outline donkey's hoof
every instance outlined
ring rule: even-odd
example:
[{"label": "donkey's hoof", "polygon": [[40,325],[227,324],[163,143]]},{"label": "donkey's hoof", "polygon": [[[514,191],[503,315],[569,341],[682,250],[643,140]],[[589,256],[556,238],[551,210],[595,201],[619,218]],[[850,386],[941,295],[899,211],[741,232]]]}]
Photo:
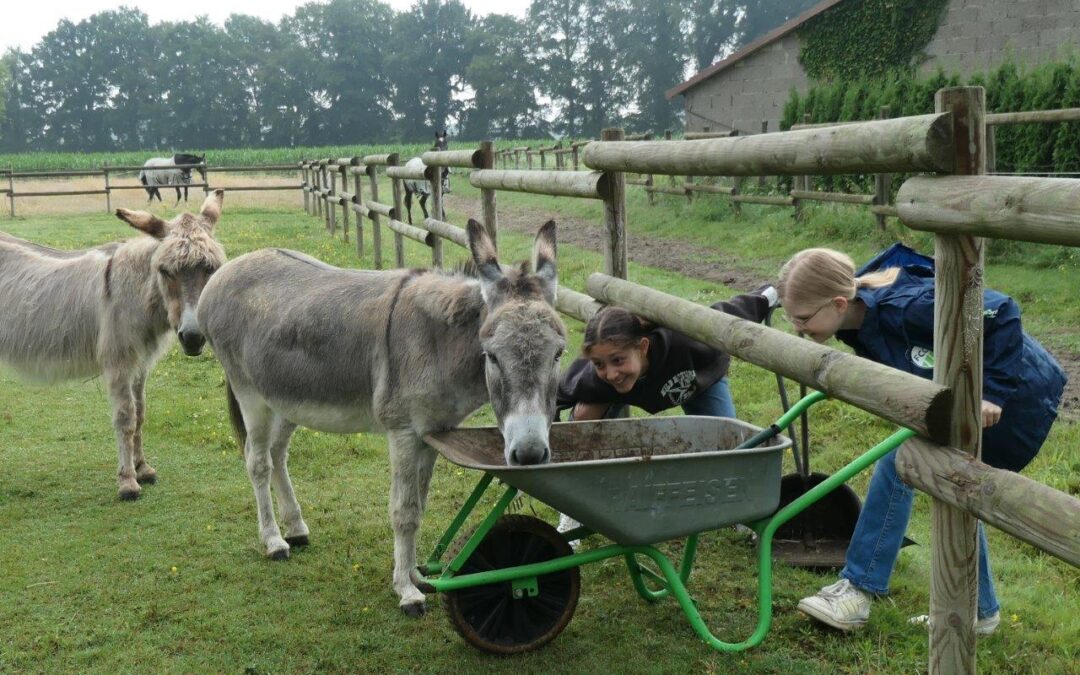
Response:
[{"label": "donkey's hoof", "polygon": [[282,548],[268,553],[268,557],[273,560],[278,561],[284,561],[289,559],[290,553],[289,548]]},{"label": "donkey's hoof", "polygon": [[417,602],[413,602],[401,605],[400,607],[403,613],[410,618],[419,618],[425,615],[426,611],[426,604],[423,600]]},{"label": "donkey's hoof", "polygon": [[153,468],[145,464],[137,468],[136,479],[139,484],[146,485],[155,484],[157,480],[157,472]]},{"label": "donkey's hoof", "polygon": [[288,543],[290,547],[301,547],[309,545],[309,535],[303,535],[289,536],[285,538],[286,543]]},{"label": "donkey's hoof", "polygon": [[137,482],[130,479],[123,482],[118,489],[118,495],[121,501],[133,501],[138,499],[141,493],[141,488]]}]

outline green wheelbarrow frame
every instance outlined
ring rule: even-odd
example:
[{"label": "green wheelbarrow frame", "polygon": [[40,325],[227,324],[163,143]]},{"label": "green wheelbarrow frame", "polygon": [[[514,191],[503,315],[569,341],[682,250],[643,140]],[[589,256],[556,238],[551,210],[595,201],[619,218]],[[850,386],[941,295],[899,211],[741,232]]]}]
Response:
[{"label": "green wheelbarrow frame", "polygon": [[[682,559],[678,566],[653,545],[630,546],[614,544],[542,562],[468,574],[458,574],[479,545],[519,493],[517,488],[507,485],[503,493],[455,557],[444,565],[441,560],[495,477],[486,472],[436,545],[427,562],[419,566],[420,575],[415,581],[439,592],[445,592],[498,583],[511,582],[515,598],[535,594],[539,577],[615,557],[624,556],[633,585],[640,596],[650,603],[671,595],[676,599],[694,630],[705,643],[720,651],[733,652],[745,650],[761,643],[770,629],[772,620],[772,539],[778,528],[915,435],[910,429],[901,429],[836,472],[826,480],[771,516],[747,524],[758,536],[758,621],[755,631],[742,642],[726,642],[713,635],[695,605],[687,588],[695,557],[700,532],[687,536]],[[811,406],[827,398],[824,394],[815,391],[799,401],[775,423],[741,444],[739,448],[752,448],[782,431]],[[587,528],[581,527],[562,534],[565,540],[572,541],[594,533]],[[660,573],[642,566],[638,557],[651,559]],[[646,580],[659,585],[659,590],[649,589]]]}]

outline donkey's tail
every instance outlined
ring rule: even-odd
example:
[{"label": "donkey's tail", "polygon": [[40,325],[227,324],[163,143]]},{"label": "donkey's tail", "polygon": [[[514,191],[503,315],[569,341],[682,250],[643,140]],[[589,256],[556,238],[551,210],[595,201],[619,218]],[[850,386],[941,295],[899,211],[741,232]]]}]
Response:
[{"label": "donkey's tail", "polygon": [[241,410],[239,404],[231,387],[231,383],[226,379],[226,391],[230,421],[242,453],[243,453],[246,442],[246,429]]}]

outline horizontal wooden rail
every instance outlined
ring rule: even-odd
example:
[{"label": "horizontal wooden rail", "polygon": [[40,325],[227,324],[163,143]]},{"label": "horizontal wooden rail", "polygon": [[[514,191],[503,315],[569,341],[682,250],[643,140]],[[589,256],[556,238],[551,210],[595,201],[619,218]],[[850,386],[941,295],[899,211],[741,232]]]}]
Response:
[{"label": "horizontal wooden rail", "polygon": [[[175,169],[186,169],[209,168],[204,162],[197,164],[183,164],[156,166],[152,167],[131,165],[129,166],[111,166],[107,167],[109,172],[134,171],[163,171]],[[102,170],[97,170],[93,173],[102,173]]]},{"label": "horizontal wooden rail", "polygon": [[383,166],[397,164],[398,158],[399,157],[398,153],[389,153],[387,154],[373,154],[362,157],[361,164],[368,165]]},{"label": "horizontal wooden rail", "polygon": [[646,192],[678,195],[685,196],[686,192],[688,188],[684,187],[681,188],[672,186],[658,186],[654,185],[652,186],[645,187]]},{"label": "horizontal wooden rail", "polygon": [[688,132],[683,135],[683,140],[696,140],[714,138],[722,138],[737,135],[737,131],[731,130],[733,131],[713,132]]},{"label": "horizontal wooden rail", "polygon": [[768,195],[746,194],[739,193],[731,195],[730,199],[735,202],[757,204],[783,206],[789,206],[793,205],[794,201],[792,197],[784,195]]},{"label": "horizontal wooden rail", "polygon": [[420,157],[426,166],[438,166],[472,168],[481,168],[483,160],[481,150],[433,151],[424,152]]},{"label": "horizontal wooden rail", "polygon": [[[238,166],[222,167],[208,166],[206,171],[214,173],[251,173],[264,172],[295,171],[299,168],[296,165],[282,164],[276,165],[252,166]],[[109,167],[110,172],[113,169]]]},{"label": "horizontal wooden rail", "polygon": [[898,217],[898,209],[893,205],[872,205],[868,208],[872,213],[893,217]]},{"label": "horizontal wooden rail", "polygon": [[433,218],[427,218],[424,222],[424,227],[430,232],[438,236],[451,241],[467,249],[468,249],[468,238],[466,230],[443,221],[437,220]]},{"label": "horizontal wooden rail", "polygon": [[855,121],[840,121],[832,122],[810,123],[797,123],[792,125],[789,130],[819,129],[831,127],[845,126],[862,123],[865,121],[857,120]]},{"label": "horizontal wooden rail", "polygon": [[354,175],[363,175],[370,176],[375,169],[374,165],[370,166],[363,164],[351,167],[347,171]]},{"label": "horizontal wooden rail", "polygon": [[14,192],[10,195],[15,198],[32,197],[59,196],[94,195],[101,194],[106,194],[109,192],[103,188],[99,190],[61,191],[35,192]]},{"label": "horizontal wooden rail", "polygon": [[432,246],[435,234],[431,232],[415,226],[390,218],[387,223],[388,228],[400,234],[405,237],[419,242],[428,246]]},{"label": "horizontal wooden rail", "polygon": [[101,170],[75,170],[71,171],[52,171],[30,172],[17,172],[5,173],[5,175],[14,178],[47,178],[70,177],[101,176],[104,172]]},{"label": "horizontal wooden rail", "polygon": [[985,119],[987,126],[1027,123],[1037,123],[1076,121],[1080,121],[1080,108],[1070,108],[1066,109],[1059,109],[1035,111],[1024,111],[986,114]]},{"label": "horizontal wooden rail", "polygon": [[948,172],[953,168],[953,146],[951,112],[857,123],[842,128],[811,129],[738,137],[683,141],[592,142],[584,150],[584,163],[591,168],[601,170],[676,175],[754,176],[767,175],[819,175],[853,173]]},{"label": "horizontal wooden rail", "polygon": [[396,212],[393,206],[369,200],[364,202],[364,204],[371,213],[381,215],[393,219],[397,218]]},{"label": "horizontal wooden rail", "polygon": [[[290,190],[296,190],[300,188],[299,184],[291,185],[271,185],[231,186],[233,185],[226,186],[222,185],[218,186],[208,186],[206,190],[211,191],[218,189],[224,190],[228,192],[236,192]],[[164,186],[167,187],[174,187],[172,186]]]},{"label": "horizontal wooden rail", "polygon": [[432,174],[428,171],[428,167],[422,166],[418,168],[403,166],[388,166],[385,171],[387,176],[396,179],[419,180],[429,180]]},{"label": "horizontal wooden rail", "polygon": [[692,183],[686,182],[683,186],[683,190],[687,191],[731,195],[732,195],[735,189],[731,186],[712,185]]},{"label": "horizontal wooden rail", "polygon": [[904,224],[913,229],[949,234],[963,234],[1002,239],[1074,246],[1080,246],[1080,179],[983,176],[915,176],[901,186],[896,199],[896,207]]},{"label": "horizontal wooden rail", "polygon": [[799,190],[791,190],[789,194],[796,199],[815,201],[846,203],[868,205],[873,204],[874,196],[872,195],[851,194],[847,193]]},{"label": "horizontal wooden rail", "polygon": [[[128,190],[145,190],[151,187],[155,187],[159,190],[173,188],[206,188],[210,189],[208,183],[192,183],[173,185],[166,185],[148,186],[140,184],[126,185],[110,185],[109,191]],[[16,196],[22,196],[27,193],[16,192]],[[297,186],[289,186],[294,188]]]},{"label": "horizontal wooden rail", "polygon": [[595,273],[588,278],[586,286],[589,295],[604,303],[617,305],[744,360],[785,376],[940,442],[948,440],[952,394],[950,390],[928,380],[755,323],[740,319],[678,297],[607,275]]},{"label": "horizontal wooden rail", "polygon": [[555,306],[559,311],[580,321],[585,323],[603,306],[591,297],[587,295],[559,285],[557,293]]},{"label": "horizontal wooden rail", "polygon": [[607,197],[610,190],[608,176],[603,172],[536,170],[478,170],[471,173],[469,179],[471,185],[480,188],[523,192],[536,194],[603,199]]},{"label": "horizontal wooden rail", "polygon": [[915,438],[902,445],[896,456],[896,470],[906,483],[951,505],[968,512],[1003,531],[1075,566],[1080,568],[1080,500],[1014,472],[990,467],[956,448],[940,446]]}]

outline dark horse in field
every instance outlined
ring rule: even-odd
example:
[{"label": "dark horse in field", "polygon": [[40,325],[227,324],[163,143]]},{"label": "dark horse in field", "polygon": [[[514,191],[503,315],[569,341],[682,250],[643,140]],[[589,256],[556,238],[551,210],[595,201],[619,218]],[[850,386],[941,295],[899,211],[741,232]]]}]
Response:
[{"label": "dark horse in field", "polygon": [[[188,187],[191,182],[191,168],[177,168],[185,165],[204,164],[205,160],[205,154],[201,156],[192,154],[178,153],[169,158],[165,157],[151,158],[144,163],[143,168],[138,177],[149,195],[148,204],[156,196],[159,202],[163,201],[158,187],[171,186],[176,189],[177,197],[176,205],[180,202],[182,188],[185,204],[188,199]],[[196,167],[200,174],[203,183],[207,183],[205,166]]]},{"label": "dark horse in field", "polygon": [[[412,225],[411,207],[413,194],[419,194],[419,204],[426,219],[429,215],[426,209],[426,203],[431,191],[427,181],[417,180],[405,180],[405,205],[407,210],[408,222]],[[435,134],[436,139],[432,150],[440,151],[447,149],[447,132],[443,130]],[[448,167],[443,167],[441,172],[442,188],[442,193],[448,195],[451,191],[449,181],[449,175],[450,171]],[[422,159],[418,157],[413,157],[405,164],[406,168],[422,170],[424,166]]]}]

